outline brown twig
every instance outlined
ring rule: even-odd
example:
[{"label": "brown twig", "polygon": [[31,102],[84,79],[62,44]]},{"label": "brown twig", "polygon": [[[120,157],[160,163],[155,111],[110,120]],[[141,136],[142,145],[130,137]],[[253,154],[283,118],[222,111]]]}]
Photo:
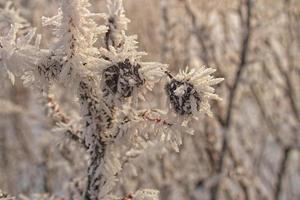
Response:
[{"label": "brown twig", "polygon": [[173,126],[173,124],[168,122],[165,120],[161,118],[157,117],[150,117],[148,114],[150,113],[147,111],[142,113],[141,112],[140,117],[141,117],[146,120],[152,122],[157,123],[155,124],[160,124],[168,126]]},{"label": "brown twig", "polygon": [[278,172],[276,184],[275,189],[275,197],[274,195],[275,200],[279,200],[280,198],[280,194],[282,190],[282,183],[285,175],[288,168],[288,161],[289,155],[292,150],[293,149],[289,147],[285,147],[284,150],[280,164],[279,172]]}]

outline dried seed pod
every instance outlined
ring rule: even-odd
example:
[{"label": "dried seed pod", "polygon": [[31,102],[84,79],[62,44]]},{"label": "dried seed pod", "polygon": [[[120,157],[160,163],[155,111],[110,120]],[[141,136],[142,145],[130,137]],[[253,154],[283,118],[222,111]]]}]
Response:
[{"label": "dried seed pod", "polygon": [[189,116],[191,115],[195,117],[202,113],[206,113],[207,115],[212,116],[209,100],[213,99],[217,100],[221,100],[219,96],[215,94],[215,89],[212,87],[217,84],[218,84],[224,80],[223,78],[215,78],[211,75],[215,72],[215,69],[203,67],[191,68],[193,69],[186,68],[185,70],[181,71],[174,78],[168,71],[166,73],[170,79],[166,86],[166,90],[171,108],[174,109],[175,113],[183,116]]},{"label": "dried seed pod", "polygon": [[175,111],[177,113],[181,115],[190,115],[194,112],[192,111],[197,111],[199,110],[199,106],[201,99],[198,93],[195,89],[193,85],[187,82],[175,80],[176,79],[172,79],[166,86],[166,90],[168,95],[168,97],[172,107]]},{"label": "dried seed pod", "polygon": [[103,75],[104,82],[103,89],[104,97],[109,98],[112,96],[114,100],[115,98],[121,100],[129,97],[132,96],[134,88],[143,85],[144,83],[145,82],[140,73],[139,70],[142,67],[138,64],[134,65],[130,63],[130,62],[127,58],[124,62],[120,62],[116,64],[111,66],[104,70]]}]

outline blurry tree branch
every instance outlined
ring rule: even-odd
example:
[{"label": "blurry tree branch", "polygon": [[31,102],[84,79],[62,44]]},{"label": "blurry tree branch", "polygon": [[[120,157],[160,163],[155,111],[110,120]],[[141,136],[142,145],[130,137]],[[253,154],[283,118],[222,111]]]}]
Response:
[{"label": "blurry tree branch", "polygon": [[[246,0],[245,4],[246,8],[246,20],[244,25],[243,23],[242,41],[241,45],[240,60],[237,70],[233,85],[229,93],[227,109],[225,120],[221,120],[220,122],[224,129],[223,134],[223,140],[218,164],[216,170],[217,173],[222,173],[224,169],[224,162],[226,154],[228,147],[228,130],[231,124],[234,106],[234,102],[237,92],[239,84],[241,80],[242,74],[247,64],[247,59],[249,50],[249,46],[251,34],[251,22],[252,16],[253,0]],[[220,183],[220,180],[211,190],[211,199],[214,200],[218,199]],[[241,20],[243,15],[241,12],[240,16]],[[240,10],[242,13],[242,4]]]},{"label": "blurry tree branch", "polygon": [[288,146],[289,147],[285,147],[283,153],[280,163],[279,170],[277,177],[277,179],[275,189],[275,200],[279,200],[282,188],[283,182],[282,184],[285,175],[288,168],[288,162],[290,153],[293,149],[292,148]]}]

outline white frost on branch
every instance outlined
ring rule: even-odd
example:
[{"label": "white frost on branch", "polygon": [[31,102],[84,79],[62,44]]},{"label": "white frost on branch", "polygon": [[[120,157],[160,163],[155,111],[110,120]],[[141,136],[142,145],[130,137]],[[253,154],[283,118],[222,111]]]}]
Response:
[{"label": "white frost on branch", "polygon": [[122,46],[126,37],[125,36],[125,32],[127,29],[128,24],[130,21],[125,15],[125,11],[124,9],[122,0],[107,0],[107,3],[108,13],[106,17],[106,24],[108,28],[108,30],[106,34],[105,39],[106,48],[109,49],[112,47],[114,47],[118,48]]},{"label": "white frost on branch", "polygon": [[76,89],[79,83],[80,78],[92,75],[91,69],[100,64],[98,49],[94,46],[99,35],[106,32],[106,27],[97,25],[94,20],[99,17],[104,17],[103,14],[92,13],[87,9],[91,6],[88,0],[63,0],[59,11],[57,15],[51,18],[44,18],[43,21],[45,26],[53,25],[58,40],[55,44],[51,46],[48,58],[53,55],[60,58],[61,69],[59,69],[58,79],[63,83],[67,85],[72,86]]},{"label": "white frost on branch", "polygon": [[[47,50],[38,50],[40,38],[35,36],[35,30],[31,30],[24,36],[18,37],[17,32],[21,29],[17,24],[13,26],[8,34],[0,38],[1,69],[8,70],[21,63],[27,69],[22,71],[25,82],[29,82],[32,86],[48,90],[52,85],[58,82],[62,83],[66,92],[70,90],[76,94],[80,107],[82,126],[76,126],[60,112],[56,106],[52,106],[53,110],[52,117],[57,119],[59,127],[57,131],[74,133],[78,130],[78,134],[73,134],[85,147],[89,156],[86,186],[82,198],[89,200],[96,200],[121,199],[112,194],[117,184],[122,178],[122,170],[148,151],[154,154],[173,149],[179,152],[179,147],[182,143],[182,133],[193,134],[193,129],[188,128],[186,123],[179,123],[175,120],[169,119],[167,113],[157,109],[136,110],[137,100],[145,91],[151,91],[155,83],[168,75],[170,79],[166,86],[166,90],[172,108],[177,115],[188,116],[197,116],[200,112],[211,114],[208,99],[218,99],[212,86],[219,83],[223,79],[216,79],[211,75],[215,70],[203,68],[181,72],[176,76],[172,76],[167,70],[167,66],[156,62],[145,62],[141,59],[147,53],[138,51],[137,36],[127,36],[125,33],[129,20],[125,17],[123,5],[121,0],[108,0],[108,15],[91,13],[88,9],[90,5],[88,0],[63,0],[57,15],[51,18],[43,18],[43,24],[47,26],[53,26],[57,39]],[[158,191],[144,189],[136,192],[122,199],[147,200],[158,200]],[[99,26],[94,21],[98,16],[107,20],[106,26]],[[96,42],[102,34],[105,44],[105,48],[96,47]]]},{"label": "white frost on branch", "polygon": [[21,28],[20,32],[23,33],[24,33],[29,29],[30,25],[26,19],[21,16],[20,15],[19,10],[13,7],[12,4],[13,4],[12,1],[7,1],[4,7],[5,8],[0,8],[0,35],[3,36],[7,34],[10,30],[11,26],[14,24],[19,24]]},{"label": "white frost on branch", "polygon": [[35,35],[35,29],[31,29],[26,34],[22,36],[18,36],[19,32],[22,27],[20,24],[13,24],[7,34],[3,36],[0,36],[0,71],[3,71],[7,73],[9,79],[14,83],[14,75],[21,75],[25,71],[31,68],[36,62],[38,54],[39,39],[37,36],[34,44],[31,43],[34,41]]}]

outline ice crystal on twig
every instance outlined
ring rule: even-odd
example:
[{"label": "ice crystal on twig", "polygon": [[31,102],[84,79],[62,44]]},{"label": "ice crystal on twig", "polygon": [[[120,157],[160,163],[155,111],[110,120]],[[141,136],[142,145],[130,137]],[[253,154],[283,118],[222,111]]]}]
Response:
[{"label": "ice crystal on twig", "polygon": [[18,10],[11,5],[14,4],[10,1],[7,1],[4,7],[5,8],[0,8],[0,35],[3,36],[7,34],[10,30],[11,26],[15,24],[19,24],[20,28],[20,33],[24,34],[25,33],[29,30],[30,30],[30,25],[26,19],[21,16],[20,17],[19,10]]},{"label": "ice crystal on twig", "polygon": [[35,64],[36,60],[36,56],[39,55],[38,49],[39,43],[38,37],[35,41],[35,45],[30,44],[34,39],[35,33],[35,29],[31,29],[27,34],[23,36],[17,37],[21,27],[23,27],[19,24],[13,24],[7,34],[3,36],[0,36],[0,70],[5,70],[7,73],[10,80],[14,83],[14,75],[19,75],[26,70],[30,69]]},{"label": "ice crystal on twig", "polygon": [[97,49],[94,45],[97,39],[98,35],[106,32],[106,27],[97,25],[94,20],[97,17],[104,17],[103,14],[92,13],[87,9],[90,7],[90,3],[85,0],[77,0],[73,1],[69,0],[63,0],[59,11],[57,15],[51,18],[44,18],[42,23],[46,26],[52,26],[56,27],[55,35],[60,39],[55,44],[51,46],[50,55],[45,60],[46,63],[40,63],[47,67],[47,64],[56,67],[51,67],[55,71],[49,72],[52,76],[58,74],[58,80],[65,84],[69,84],[72,82],[77,82],[77,84],[70,84],[76,88],[79,83],[78,79],[81,77],[90,76],[92,72],[92,68],[100,62],[98,58],[99,53]]},{"label": "ice crystal on twig", "polygon": [[63,66],[63,61],[61,57],[58,57],[54,55],[50,55],[46,57],[45,58],[45,59],[40,62],[37,66],[38,71],[40,76],[42,76],[47,82],[51,81],[58,80],[58,76],[62,70]]},{"label": "ice crystal on twig", "polygon": [[107,3],[108,12],[107,19],[107,23],[108,31],[106,32],[105,39],[106,48],[109,50],[110,46],[118,48],[122,46],[124,42],[125,36],[125,32],[127,29],[127,25],[130,21],[125,15],[122,0],[108,0]]}]

